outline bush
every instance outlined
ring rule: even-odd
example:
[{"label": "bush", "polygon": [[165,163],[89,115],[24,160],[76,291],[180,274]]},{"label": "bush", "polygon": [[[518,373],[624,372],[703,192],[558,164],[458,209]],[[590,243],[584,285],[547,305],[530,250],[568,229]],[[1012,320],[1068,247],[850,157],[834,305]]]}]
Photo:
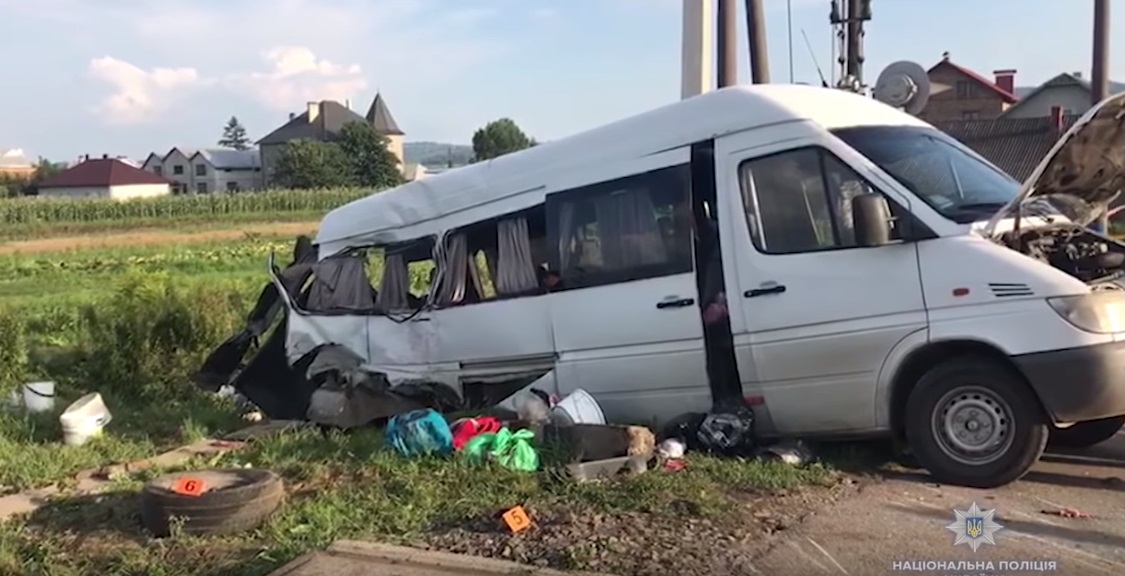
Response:
[{"label": "bush", "polygon": [[129,274],[122,281],[115,295],[102,305],[85,307],[82,313],[82,340],[79,354],[84,375],[104,388],[124,397],[162,401],[192,392],[188,380],[206,354],[238,328],[247,309],[247,295],[231,286],[223,285],[184,286],[165,274]]},{"label": "bush", "polygon": [[0,309],[0,392],[4,393],[0,401],[6,399],[8,393],[22,383],[28,372],[28,355],[27,328],[20,316],[6,309]]}]

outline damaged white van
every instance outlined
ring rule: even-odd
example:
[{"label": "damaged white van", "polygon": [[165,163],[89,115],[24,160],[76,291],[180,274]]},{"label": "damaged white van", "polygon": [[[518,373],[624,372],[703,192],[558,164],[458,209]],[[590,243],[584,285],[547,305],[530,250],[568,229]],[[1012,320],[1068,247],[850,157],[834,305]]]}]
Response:
[{"label": "damaged white van", "polygon": [[[924,122],[874,100],[841,91],[802,86],[765,85],[724,88],[558,141],[417,181],[350,203],[326,215],[310,251],[287,270],[272,269],[281,303],[263,299],[258,312],[285,306],[284,324],[233,383],[266,411],[300,417],[316,384],[302,377],[277,378],[277,366],[305,368],[314,349],[333,345],[394,387],[426,382],[442,385],[461,397],[498,400],[529,381],[560,395],[581,388],[593,394],[610,420],[661,423],[684,413],[741,403],[753,406],[757,436],[854,437],[891,434],[907,442],[920,462],[940,481],[980,487],[999,486],[1021,477],[1039,458],[1050,435],[1070,444],[1093,444],[1112,436],[1125,424],[1125,245],[1085,228],[1121,190],[1125,176],[1125,94],[1108,99],[1078,120],[1023,186],[970,150]],[[210,386],[224,379],[266,324],[259,313],[235,345],[210,361]]]}]

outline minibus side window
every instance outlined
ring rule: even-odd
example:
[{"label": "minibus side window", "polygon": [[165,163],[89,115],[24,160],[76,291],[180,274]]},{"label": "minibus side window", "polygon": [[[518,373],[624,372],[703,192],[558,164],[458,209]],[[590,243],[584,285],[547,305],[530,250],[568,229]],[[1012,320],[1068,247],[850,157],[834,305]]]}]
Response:
[{"label": "minibus side window", "polygon": [[691,220],[681,216],[689,213],[689,168],[681,165],[549,195],[547,201],[549,267],[560,274],[560,289],[584,288],[690,272],[692,268],[691,239]]},{"label": "minibus side window", "polygon": [[417,310],[425,303],[433,282],[434,266],[432,254],[435,238],[428,237],[383,248],[382,273],[376,295],[376,307],[382,312],[398,312],[406,310]]},{"label": "minibus side window", "polygon": [[449,270],[443,273],[442,286],[438,289],[436,304],[442,307],[468,305],[484,301],[537,295],[548,291],[544,277],[548,273],[545,254],[546,234],[545,207],[541,204],[530,208],[479,222],[454,230],[447,237],[446,264]]},{"label": "minibus side window", "polygon": [[[803,148],[745,161],[740,167],[741,192],[753,243],[759,251],[769,254],[787,254],[856,247],[851,211],[851,202],[856,196],[878,192],[864,179],[836,157],[819,148]],[[892,213],[892,239],[898,240],[902,238],[898,223],[903,221],[904,211],[892,199],[887,199]]]}]

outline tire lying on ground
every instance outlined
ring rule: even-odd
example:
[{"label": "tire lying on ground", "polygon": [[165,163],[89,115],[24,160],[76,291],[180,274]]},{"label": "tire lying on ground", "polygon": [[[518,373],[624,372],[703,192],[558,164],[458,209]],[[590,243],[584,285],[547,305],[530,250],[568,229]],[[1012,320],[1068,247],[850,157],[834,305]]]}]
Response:
[{"label": "tire lying on ground", "polygon": [[[174,473],[160,477],[145,485],[140,496],[141,516],[144,527],[157,537],[169,536],[174,525],[182,533],[197,535],[231,534],[256,528],[270,517],[281,505],[285,496],[283,480],[275,473],[267,470],[234,468]],[[195,496],[178,493],[172,489],[185,478],[202,482],[203,492]]]},{"label": "tire lying on ground", "polygon": [[1110,439],[1125,427],[1125,416],[1120,416],[1078,423],[1068,427],[1052,429],[1049,442],[1052,446],[1078,448],[1090,447]]},{"label": "tire lying on ground", "polygon": [[1048,423],[1037,398],[1017,372],[1002,363],[987,357],[971,356],[948,360],[933,367],[918,380],[908,399],[904,417],[907,438],[917,460],[939,482],[978,488],[995,488],[1017,480],[1027,473],[1043,453],[1048,439]]}]

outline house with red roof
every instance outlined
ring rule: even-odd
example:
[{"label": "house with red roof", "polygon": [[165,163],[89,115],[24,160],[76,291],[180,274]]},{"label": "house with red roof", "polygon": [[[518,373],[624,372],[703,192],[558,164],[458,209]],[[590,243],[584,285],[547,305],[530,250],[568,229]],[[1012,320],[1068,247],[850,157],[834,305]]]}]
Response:
[{"label": "house with red roof", "polygon": [[48,197],[79,198],[110,198],[122,200],[163,196],[171,193],[171,183],[163,177],[133,166],[116,158],[104,157],[96,159],[88,159],[41,182],[38,188],[38,195]]},{"label": "house with red roof", "polygon": [[918,115],[923,120],[934,123],[962,120],[993,119],[998,117],[1019,100],[1015,92],[1015,69],[996,70],[992,79],[987,78],[966,67],[954,63],[946,51],[940,61],[927,71],[932,85],[931,95],[926,106]]}]

